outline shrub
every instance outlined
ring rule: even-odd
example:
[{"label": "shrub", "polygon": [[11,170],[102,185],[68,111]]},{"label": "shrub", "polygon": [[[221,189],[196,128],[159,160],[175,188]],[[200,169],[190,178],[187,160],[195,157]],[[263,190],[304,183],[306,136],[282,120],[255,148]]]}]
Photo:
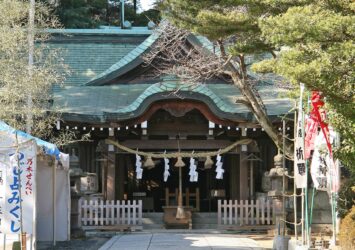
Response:
[{"label": "shrub", "polygon": [[349,213],[345,216],[341,223],[339,235],[339,239],[342,250],[351,250],[355,249],[355,206],[353,206]]}]

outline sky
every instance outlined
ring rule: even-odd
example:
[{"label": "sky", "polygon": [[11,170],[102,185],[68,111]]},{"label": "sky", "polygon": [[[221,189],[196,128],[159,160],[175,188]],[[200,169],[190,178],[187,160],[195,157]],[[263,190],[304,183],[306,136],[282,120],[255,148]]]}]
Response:
[{"label": "sky", "polygon": [[141,0],[140,2],[142,10],[144,11],[149,9],[153,6],[151,5],[156,1],[154,0]]}]

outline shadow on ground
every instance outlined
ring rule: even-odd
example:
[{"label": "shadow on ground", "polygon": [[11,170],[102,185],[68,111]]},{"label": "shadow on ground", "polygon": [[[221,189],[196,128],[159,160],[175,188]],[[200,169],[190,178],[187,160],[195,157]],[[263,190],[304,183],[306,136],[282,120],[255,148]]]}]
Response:
[{"label": "shadow on ground", "polygon": [[53,247],[53,243],[51,242],[39,242],[37,246],[37,250],[51,250],[49,249],[58,250],[97,250],[109,240],[109,237],[92,237],[88,238],[74,239],[73,240],[62,242],[57,242],[55,247]]}]

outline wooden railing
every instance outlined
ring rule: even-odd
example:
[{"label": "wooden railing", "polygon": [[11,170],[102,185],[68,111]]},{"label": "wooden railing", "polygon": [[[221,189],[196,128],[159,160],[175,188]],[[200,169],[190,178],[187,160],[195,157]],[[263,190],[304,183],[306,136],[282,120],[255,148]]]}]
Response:
[{"label": "wooden railing", "polygon": [[223,227],[224,226],[239,226],[262,225],[269,225],[273,224],[273,218],[274,210],[270,201],[250,200],[252,201],[244,200],[218,200],[218,225]]},{"label": "wooden railing", "polygon": [[140,200],[127,201],[104,200],[91,200],[81,199],[79,202],[79,221],[84,229],[98,228],[99,229],[137,229],[141,228],[142,224],[142,201]]}]

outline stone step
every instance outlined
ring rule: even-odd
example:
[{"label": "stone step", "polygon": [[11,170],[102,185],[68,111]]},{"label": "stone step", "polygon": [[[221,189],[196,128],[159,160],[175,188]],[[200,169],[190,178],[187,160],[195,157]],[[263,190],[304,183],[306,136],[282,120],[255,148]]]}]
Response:
[{"label": "stone step", "polygon": [[[192,216],[192,221],[193,229],[216,229],[218,228],[217,221],[217,213],[193,213]],[[143,223],[143,228],[148,230],[153,229],[164,229],[165,227],[163,220],[163,213],[143,213],[143,217],[142,221]]]},{"label": "stone step", "polygon": [[213,229],[217,230],[218,229],[218,225],[216,224],[192,224],[192,228],[195,229]]},{"label": "stone step", "polygon": [[208,218],[217,217],[217,213],[211,212],[196,212],[192,213],[192,216],[198,218]]},{"label": "stone step", "polygon": [[142,217],[143,228],[144,230],[159,229],[164,229],[163,214],[164,213],[144,213],[142,214],[143,218]]},{"label": "stone step", "polygon": [[193,222],[198,223],[217,223],[218,221],[219,220],[215,217],[216,218],[194,218],[193,216],[192,220]]},{"label": "stone step", "polygon": [[152,213],[145,212],[147,213],[143,213],[142,216],[148,218],[163,218],[164,213],[160,212],[150,212]]},{"label": "stone step", "polygon": [[165,229],[165,228],[164,224],[143,224],[143,230],[156,229]]}]

